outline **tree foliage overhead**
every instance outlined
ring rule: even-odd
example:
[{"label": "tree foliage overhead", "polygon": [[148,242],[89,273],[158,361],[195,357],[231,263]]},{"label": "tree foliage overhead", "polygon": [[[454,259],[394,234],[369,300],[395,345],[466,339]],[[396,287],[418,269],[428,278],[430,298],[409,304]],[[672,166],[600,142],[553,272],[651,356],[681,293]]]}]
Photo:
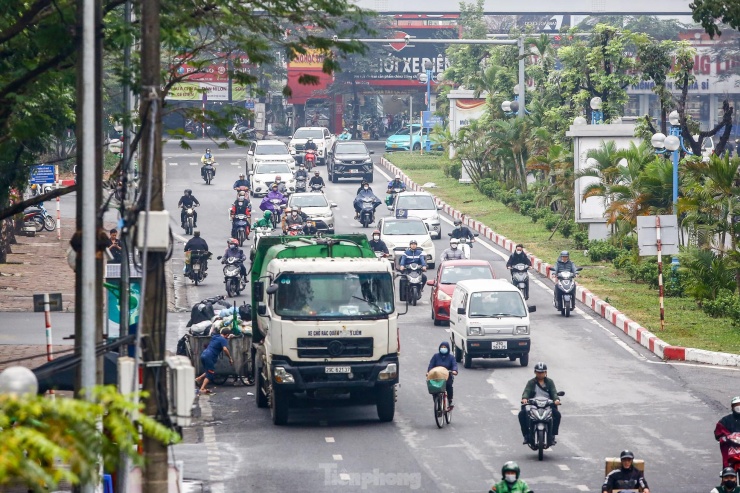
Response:
[{"label": "tree foliage overhead", "polygon": [[693,12],[693,19],[701,24],[704,29],[712,38],[716,35],[721,35],[720,23],[726,24],[735,29],[740,29],[740,3],[734,0],[694,0],[689,6]]}]

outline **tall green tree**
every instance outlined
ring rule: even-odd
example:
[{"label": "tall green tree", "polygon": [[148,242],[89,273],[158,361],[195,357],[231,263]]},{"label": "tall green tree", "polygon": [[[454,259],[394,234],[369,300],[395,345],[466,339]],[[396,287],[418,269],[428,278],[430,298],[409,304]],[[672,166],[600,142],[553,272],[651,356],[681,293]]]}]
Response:
[{"label": "tall green tree", "polygon": [[721,35],[720,25],[725,24],[734,29],[740,29],[740,7],[735,0],[694,0],[689,6],[693,12],[692,16],[695,21],[700,23],[705,30],[712,38],[716,35]]}]

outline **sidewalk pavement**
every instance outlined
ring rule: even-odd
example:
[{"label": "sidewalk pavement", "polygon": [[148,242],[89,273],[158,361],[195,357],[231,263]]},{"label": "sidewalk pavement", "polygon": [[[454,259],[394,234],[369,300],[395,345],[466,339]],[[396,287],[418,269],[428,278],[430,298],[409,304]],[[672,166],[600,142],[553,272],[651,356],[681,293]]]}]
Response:
[{"label": "sidewalk pavement", "polygon": [[[576,291],[576,298],[592,310],[595,314],[623,332],[663,360],[688,361],[723,366],[733,366],[740,367],[740,354],[734,354],[673,346],[664,341],[636,322],[630,319],[616,308],[578,284]],[[514,252],[517,242],[498,233],[479,221],[469,218],[446,203],[435,197],[436,203],[442,206],[444,212],[455,218],[459,218],[472,229],[502,248],[510,252]],[[401,175],[408,188],[415,191],[426,191],[414,182],[400,169],[385,158],[381,158],[381,164],[393,173]],[[533,269],[550,280],[554,280],[554,271],[551,265],[530,254]]]}]

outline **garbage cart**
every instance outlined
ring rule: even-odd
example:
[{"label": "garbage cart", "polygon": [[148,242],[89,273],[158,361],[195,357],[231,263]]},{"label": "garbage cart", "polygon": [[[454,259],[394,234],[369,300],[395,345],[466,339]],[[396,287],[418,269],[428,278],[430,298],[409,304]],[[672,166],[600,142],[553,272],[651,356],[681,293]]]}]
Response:
[{"label": "garbage cart", "polygon": [[[242,331],[242,334],[228,339],[229,343],[228,348],[234,362],[233,367],[224,352],[220,354],[215,367],[215,376],[212,380],[214,384],[222,385],[230,378],[234,378],[234,385],[239,381],[245,385],[251,384],[253,372],[252,349],[252,332]],[[198,376],[204,372],[200,357],[202,353],[207,347],[211,340],[211,336],[195,335],[189,332],[188,339],[190,358]]]}]

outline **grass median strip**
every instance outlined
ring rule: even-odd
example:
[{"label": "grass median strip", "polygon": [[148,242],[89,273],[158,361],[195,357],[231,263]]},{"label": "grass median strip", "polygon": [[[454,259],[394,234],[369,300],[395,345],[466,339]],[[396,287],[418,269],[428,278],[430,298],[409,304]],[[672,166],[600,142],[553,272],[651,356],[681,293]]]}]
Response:
[{"label": "grass median strip", "polygon": [[[541,222],[536,223],[499,202],[488,198],[471,185],[460,184],[457,179],[446,177],[443,168],[451,164],[445,156],[438,154],[420,154],[397,153],[384,156],[418,184],[433,182],[437,187],[429,191],[459,211],[485,224],[497,232],[513,240],[524,244],[526,250],[553,265],[561,250],[569,250],[573,261],[584,268],[578,282],[668,343],[673,345],[740,354],[740,328],[734,327],[728,318],[712,318],[700,310],[693,299],[666,297],[665,302],[666,329],[660,332],[658,298],[658,292],[645,284],[631,281],[627,275],[617,270],[611,262],[594,263],[580,251],[575,250],[573,239],[567,239],[556,233],[549,239],[552,234]],[[670,267],[666,266],[666,275],[670,275]],[[557,313],[552,309],[553,317]]]}]

